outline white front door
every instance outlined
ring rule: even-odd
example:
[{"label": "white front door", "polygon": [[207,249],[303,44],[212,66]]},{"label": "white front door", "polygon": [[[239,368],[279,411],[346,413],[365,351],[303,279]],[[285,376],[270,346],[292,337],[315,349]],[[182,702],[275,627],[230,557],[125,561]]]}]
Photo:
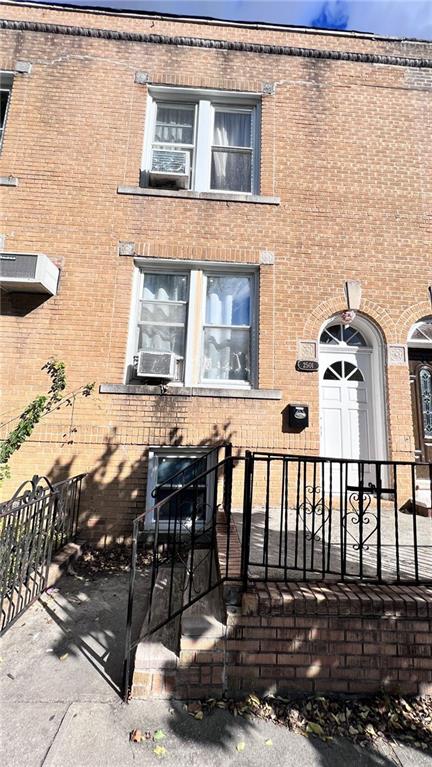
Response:
[{"label": "white front door", "polygon": [[[375,458],[375,454],[371,370],[371,351],[367,349],[346,350],[321,346],[320,357],[321,442],[322,456],[337,458],[366,460]],[[354,466],[350,471],[348,479],[351,484],[358,484],[358,472]],[[366,465],[364,480],[366,484],[373,479],[372,467]]]}]

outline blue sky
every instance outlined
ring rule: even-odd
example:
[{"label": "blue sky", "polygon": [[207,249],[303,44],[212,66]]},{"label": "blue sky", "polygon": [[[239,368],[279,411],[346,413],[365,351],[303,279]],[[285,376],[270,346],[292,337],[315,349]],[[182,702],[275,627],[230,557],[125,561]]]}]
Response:
[{"label": "blue sky", "polygon": [[171,13],[183,15],[204,16],[229,20],[262,21],[273,23],[292,24],[334,29],[343,29],[370,32],[384,35],[432,40],[432,0],[81,0],[63,0],[63,4],[69,4],[132,10],[145,10],[162,13]]}]

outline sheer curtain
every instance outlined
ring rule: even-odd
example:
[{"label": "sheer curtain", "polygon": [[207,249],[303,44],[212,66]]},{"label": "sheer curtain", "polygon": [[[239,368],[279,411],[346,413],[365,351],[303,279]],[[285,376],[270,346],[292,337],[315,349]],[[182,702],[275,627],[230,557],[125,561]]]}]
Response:
[{"label": "sheer curtain", "polygon": [[209,277],[207,279],[206,314],[206,326],[204,330],[204,378],[211,380],[239,380],[248,381],[250,376],[250,298],[251,292],[250,277]]},{"label": "sheer curtain", "polygon": [[[213,189],[225,189],[235,191],[251,191],[251,162],[252,158],[251,139],[251,112],[238,113],[215,110],[213,140],[211,185]],[[236,150],[228,149],[236,146]]]},{"label": "sheer curtain", "polygon": [[145,273],[141,306],[139,328],[139,350],[173,352],[179,356],[184,358],[185,333],[188,281],[186,275],[174,275]]}]

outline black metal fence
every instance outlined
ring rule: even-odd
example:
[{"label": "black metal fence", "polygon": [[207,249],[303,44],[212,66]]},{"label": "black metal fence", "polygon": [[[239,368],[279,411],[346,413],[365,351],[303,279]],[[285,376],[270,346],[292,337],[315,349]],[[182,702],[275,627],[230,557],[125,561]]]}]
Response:
[{"label": "black metal fence", "polygon": [[284,455],[273,453],[246,453],[245,500],[242,513],[237,516],[237,525],[242,528],[242,574],[244,586],[250,581],[291,581],[295,580],[336,581],[352,581],[407,584],[432,583],[432,464],[421,465],[409,462],[348,460]]},{"label": "black metal fence", "polygon": [[81,488],[84,473],[53,485],[44,477],[34,476],[30,481],[23,483],[12,498],[0,505],[0,634],[4,633],[24,611],[28,607],[38,598],[46,586],[48,571],[53,555],[66,543],[75,539],[77,529]]},{"label": "black metal fence", "polygon": [[[432,464],[421,465],[409,462],[361,461],[246,451],[243,456],[233,456],[230,444],[212,451],[206,464],[200,457],[189,465],[182,478],[178,476],[154,507],[134,520],[124,671],[124,695],[128,697],[132,654],[138,642],[163,627],[216,588],[228,582],[245,591],[251,583],[273,581],[360,582],[412,584],[432,583]],[[152,547],[149,606],[146,625],[140,636],[132,641],[132,624],[138,548],[140,542]],[[185,484],[169,492],[180,480]]]}]

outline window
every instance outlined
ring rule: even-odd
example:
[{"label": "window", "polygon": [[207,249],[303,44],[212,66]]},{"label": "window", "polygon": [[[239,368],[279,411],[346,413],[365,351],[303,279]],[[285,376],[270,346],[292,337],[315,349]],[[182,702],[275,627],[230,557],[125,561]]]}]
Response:
[{"label": "window", "polygon": [[[206,477],[199,478],[209,467],[208,448],[154,448],[149,451],[146,509],[150,509],[167,498],[179,488],[196,480],[192,485],[173,501],[161,505],[159,511],[159,520],[168,524],[169,519],[172,529],[177,518],[177,530],[180,526],[189,527],[194,512],[196,524],[203,524],[209,517],[210,506],[208,503],[210,478]],[[151,524],[155,522],[155,518],[148,520]]]},{"label": "window", "polygon": [[[171,267],[137,268],[137,299],[131,320],[130,355],[133,359],[129,369],[129,380],[134,379],[138,383],[163,383],[155,371],[160,371],[161,357],[173,359],[175,373],[166,373],[166,382],[183,383],[188,386],[198,385],[250,387],[254,382],[254,336],[256,289],[256,273],[235,268],[223,271],[213,265],[198,265],[185,269],[182,264]],[[167,362],[167,371],[173,369]]]},{"label": "window", "polygon": [[238,94],[228,94],[182,89],[154,88],[150,91],[146,129],[146,142],[144,156],[143,181],[145,185],[173,188],[184,188],[202,192],[215,191],[248,194],[258,193],[258,112],[259,104],[257,99]]},{"label": "window", "polygon": [[356,346],[363,347],[367,346],[365,339],[361,332],[354,327],[344,325],[341,323],[337,323],[326,328],[321,335],[320,339],[320,343],[324,344]]},{"label": "window", "polygon": [[5,130],[12,86],[12,74],[10,73],[1,72],[0,75],[0,150],[2,145]]}]

